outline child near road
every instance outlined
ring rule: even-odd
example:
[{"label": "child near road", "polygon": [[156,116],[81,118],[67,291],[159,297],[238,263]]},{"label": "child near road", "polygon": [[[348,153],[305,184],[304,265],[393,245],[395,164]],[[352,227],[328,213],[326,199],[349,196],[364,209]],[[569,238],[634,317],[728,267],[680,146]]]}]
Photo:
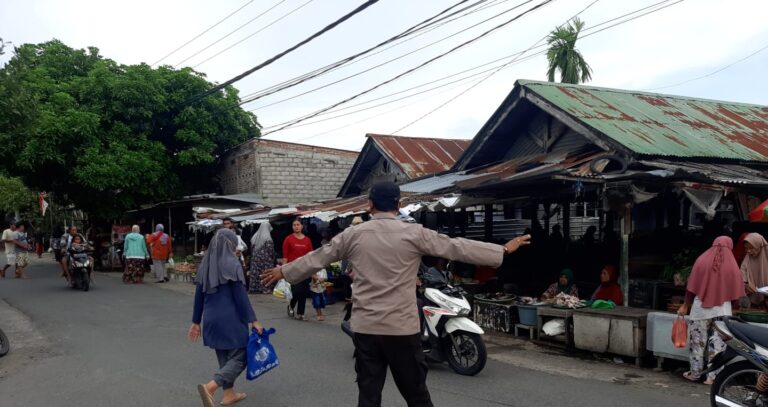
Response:
[{"label": "child near road", "polygon": [[321,270],[312,277],[312,281],[310,287],[312,294],[312,301],[313,307],[316,311],[318,321],[324,321],[323,309],[326,307],[325,290],[325,286],[324,284],[327,280],[327,274],[325,270]]},{"label": "child near road", "polygon": [[27,235],[24,224],[17,224],[15,243],[16,264],[15,277],[21,279],[27,278],[24,272],[25,268],[29,265],[29,257],[28,253],[29,249],[29,245],[27,239]]}]

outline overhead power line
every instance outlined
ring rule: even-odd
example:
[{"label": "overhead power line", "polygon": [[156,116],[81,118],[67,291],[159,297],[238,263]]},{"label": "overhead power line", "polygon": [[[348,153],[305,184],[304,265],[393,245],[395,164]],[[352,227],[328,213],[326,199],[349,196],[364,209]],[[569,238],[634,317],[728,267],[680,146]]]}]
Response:
[{"label": "overhead power line", "polygon": [[[416,30],[410,33],[413,35],[402,36],[396,41],[385,47],[350,61],[343,66],[348,67],[393,48],[402,45],[449,23],[472,14],[504,3],[511,0],[492,0],[490,4],[473,9],[476,3],[463,8],[460,12],[470,8],[468,12],[446,20],[450,15],[435,21],[435,24],[425,29]],[[318,77],[329,73],[341,67],[341,66],[334,67],[337,62],[293,78],[261,90],[254,92],[243,97],[244,102],[241,102],[242,105],[252,102],[251,98],[265,93],[305,79],[314,79]],[[451,13],[452,16],[457,13]]]},{"label": "overhead power line", "polygon": [[[322,116],[345,110],[359,106],[426,86],[469,72],[491,65],[498,62],[512,58],[511,61],[495,66],[478,73],[465,77],[460,80],[475,76],[492,71],[500,67],[505,69],[512,65],[523,62],[538,56],[546,54],[546,49],[524,57],[521,56],[530,50],[537,49],[546,48],[546,44],[542,44],[522,51],[516,52],[452,74],[396,92],[339,109],[333,109],[317,116]],[[582,39],[589,37],[605,30],[654,12],[658,11],[669,6],[653,9],[656,7],[672,1],[673,0],[663,0],[648,6],[643,7],[588,27],[583,32]],[[595,29],[625,18],[644,12],[644,13],[612,25],[604,29],[590,33]],[[427,90],[413,94],[398,100],[414,97],[436,88],[432,88]],[[282,125],[283,123],[265,127],[264,129],[268,131]],[[298,127],[320,122],[320,120],[298,125],[291,127]],[[596,3],[592,2],[577,15],[579,15]],[[548,36],[544,36],[538,41],[540,42]],[[458,81],[452,81],[447,84],[455,83]]]},{"label": "overhead power line", "polygon": [[[487,22],[500,17],[521,7],[529,1],[527,1],[511,8],[463,29],[454,32],[449,35],[403,54],[353,74],[344,77],[334,81],[289,97],[271,103],[260,107],[263,108],[276,105],[326,88],[364,74],[416,53],[420,51],[464,33]],[[240,105],[248,103],[277,92],[281,90],[280,88],[269,93],[247,99]]]},{"label": "overhead power line", "polygon": [[[490,68],[463,78],[404,97],[398,98],[397,101],[417,96],[430,91],[453,83],[462,82],[459,86],[450,88],[447,91],[463,86],[466,80],[491,71],[506,69],[511,66],[542,55],[546,54],[546,49],[524,57],[521,55],[533,49],[545,47],[547,44],[544,44],[491,61],[460,72],[425,83],[407,89],[354,105],[352,106],[358,106],[405,92],[422,87],[468,72],[487,66],[505,59],[514,58],[513,60],[503,64],[494,66]],[[589,27],[583,31],[586,32],[605,25],[612,24],[607,27],[584,35],[580,38],[586,38],[612,28],[656,12],[684,1],[682,0],[655,9],[653,8],[673,0],[664,0],[656,3],[610,19]],[[299,142],[308,140],[314,138],[390,113],[404,108],[410,106],[415,103],[410,103],[398,107],[352,123],[347,125],[307,137],[293,141]],[[366,110],[372,109],[388,103],[381,103],[366,109],[359,109],[356,113]],[[424,116],[425,117],[447,104],[446,102]],[[452,101],[467,92],[465,91],[449,100]],[[267,126],[267,129],[274,128],[280,125]],[[349,107],[340,109],[333,111],[336,112],[350,108]],[[634,16],[623,21],[622,19],[629,16]],[[595,2],[586,7],[591,7]],[[581,13],[585,12],[586,8],[580,12]],[[643,12],[644,13],[635,16],[634,15]],[[621,20],[614,24],[610,23]],[[312,123],[321,122],[319,120]]]},{"label": "overhead power line", "polygon": [[426,66],[458,50],[463,48],[516,21],[522,17],[541,8],[555,0],[544,0],[544,1],[500,24],[471,39],[466,41],[447,51],[426,61],[419,65],[408,70],[372,87],[339,102],[298,119],[283,124],[275,130],[269,132],[263,133],[263,136],[279,131],[309,119],[334,108],[347,103],[401,78]]},{"label": "overhead power line", "polygon": [[368,0],[357,8],[333,22],[314,34],[291,47],[285,50],[252,68],[206,91],[200,93],[192,97],[183,103],[186,105],[197,101],[209,95],[217,92],[239,81],[257,71],[273,63],[288,54],[338,26],[342,23],[371,6],[380,0]]},{"label": "overhead power line", "polygon": [[205,34],[237,13],[246,7],[255,0],[249,0],[244,4],[240,7],[223,18],[202,32],[186,42],[177,48],[167,54],[152,64],[151,66],[154,66],[174,54],[188,45]]},{"label": "overhead power line", "polygon": [[[482,83],[500,71],[506,68],[508,64],[501,67],[488,75],[458,94],[449,99],[421,116],[395,131],[393,134],[398,132],[418,122],[462,96]],[[636,19],[672,6],[685,0],[679,0],[675,2],[638,15],[618,23],[587,34],[581,37],[582,39],[601,32],[618,25],[623,24]],[[537,46],[542,40],[538,40],[529,50]],[[610,22],[604,22],[594,27],[605,25]],[[579,13],[580,14],[594,4],[593,1],[586,9]],[[656,4],[662,4],[671,0],[667,0]],[[623,18],[625,15],[618,18]],[[546,51],[541,52],[546,54]]]},{"label": "overhead power line", "polygon": [[260,13],[255,17],[242,24],[222,37],[204,47],[188,57],[174,65],[174,67],[178,67],[189,60],[204,52],[225,39],[229,37],[243,28],[249,25],[260,18],[268,13],[286,1],[287,0],[279,0],[279,1],[264,11]]},{"label": "overhead power line", "polygon": [[327,73],[371,52],[376,49],[411,35],[454,15],[470,8],[474,7],[487,1],[488,0],[479,0],[472,4],[445,16],[442,15],[451,10],[468,1],[469,0],[460,0],[457,3],[435,15],[376,45],[363,51],[315,70],[308,73],[268,88],[245,97],[241,104],[246,104],[280,91],[293,87],[306,81]]},{"label": "overhead power line", "polygon": [[313,0],[307,0],[307,1],[283,15],[274,20],[261,28],[229,46],[209,57],[194,65],[193,68],[196,68],[226,52],[239,45],[247,40],[269,28],[275,24],[285,19],[291,15],[297,12],[306,6],[310,4]]},{"label": "overhead power line", "polygon": [[646,89],[650,91],[655,90],[665,89],[675,87],[695,81],[709,77],[715,75],[736,65],[754,56],[767,49],[768,49],[768,44],[761,48],[742,58],[718,69],[707,74],[680,82],[672,84],[654,88]]},{"label": "overhead power line", "polygon": [[[547,34],[535,42],[528,48],[510,61],[502,65],[461,92],[422,115],[391,133],[395,134],[422,120],[472,90],[502,70],[506,68],[518,60],[523,55],[533,49],[539,47],[540,44],[547,39],[548,35]],[[571,17],[557,28],[561,27],[581,15],[600,0],[594,0],[583,9]]]}]

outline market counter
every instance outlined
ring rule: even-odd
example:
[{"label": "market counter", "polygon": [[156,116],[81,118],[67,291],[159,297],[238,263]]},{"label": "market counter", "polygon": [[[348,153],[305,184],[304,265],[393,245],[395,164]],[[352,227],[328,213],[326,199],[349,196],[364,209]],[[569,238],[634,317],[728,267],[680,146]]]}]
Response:
[{"label": "market counter", "polygon": [[636,365],[640,365],[641,359],[646,353],[646,328],[647,314],[653,310],[627,307],[617,307],[613,309],[578,309],[573,311],[574,335],[574,345],[578,349],[600,353],[609,353],[636,358]]},{"label": "market counter", "polygon": [[650,312],[647,317],[647,324],[646,347],[657,359],[657,369],[661,369],[664,358],[668,358],[684,361],[689,361],[689,351],[687,346],[683,348],[676,348],[671,339],[672,326],[678,315],[674,313],[664,312]]}]

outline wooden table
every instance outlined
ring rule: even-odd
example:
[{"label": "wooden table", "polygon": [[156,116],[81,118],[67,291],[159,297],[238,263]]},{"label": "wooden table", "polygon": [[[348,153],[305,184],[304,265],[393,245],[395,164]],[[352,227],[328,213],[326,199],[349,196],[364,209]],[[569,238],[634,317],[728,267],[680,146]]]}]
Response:
[{"label": "wooden table", "polygon": [[592,309],[588,308],[575,310],[573,314],[574,328],[574,345],[579,349],[600,353],[611,353],[636,358],[636,365],[641,365],[641,359],[646,353],[646,328],[647,314],[653,310],[627,307],[617,307],[613,309]]},{"label": "wooden table", "polygon": [[[567,308],[560,308],[549,306],[543,306],[538,308],[537,316],[538,320],[537,327],[539,341],[547,339],[557,341],[564,342],[567,347],[573,347],[574,343],[573,338],[573,320],[572,318],[574,310]],[[543,331],[543,326],[547,321],[556,318],[563,319],[565,322],[565,332],[563,336],[558,335],[553,337],[546,335]]]}]

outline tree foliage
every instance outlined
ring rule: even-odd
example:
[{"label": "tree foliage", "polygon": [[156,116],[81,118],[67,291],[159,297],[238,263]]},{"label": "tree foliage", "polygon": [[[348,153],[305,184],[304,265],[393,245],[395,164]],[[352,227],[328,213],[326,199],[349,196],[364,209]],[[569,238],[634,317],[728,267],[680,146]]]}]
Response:
[{"label": "tree foliage", "polygon": [[140,204],[190,193],[216,191],[215,162],[225,150],[259,134],[259,126],[254,115],[240,109],[237,91],[232,86],[191,105],[182,104],[190,97],[213,86],[204,76],[188,68],[178,70],[165,66],[154,69],[147,65],[122,65],[100,55],[98,49],[75,50],[56,40],[40,44],[26,44],[16,48],[14,57],[0,71],[0,168],[13,175],[20,176],[30,187],[53,192],[64,197],[97,218],[112,219]]},{"label": "tree foliage", "polygon": [[548,65],[549,65],[547,73],[548,81],[554,82],[557,70],[560,72],[560,82],[575,84],[587,82],[591,79],[592,70],[580,52],[576,48],[576,43],[580,33],[584,26],[584,22],[578,18],[574,18],[565,26],[561,26],[552,31],[547,38],[547,43],[549,47],[547,53]]},{"label": "tree foliage", "polygon": [[28,188],[24,184],[19,178],[0,175],[0,209],[3,213],[12,212],[16,212],[24,210],[30,207],[37,202],[35,194]]}]

